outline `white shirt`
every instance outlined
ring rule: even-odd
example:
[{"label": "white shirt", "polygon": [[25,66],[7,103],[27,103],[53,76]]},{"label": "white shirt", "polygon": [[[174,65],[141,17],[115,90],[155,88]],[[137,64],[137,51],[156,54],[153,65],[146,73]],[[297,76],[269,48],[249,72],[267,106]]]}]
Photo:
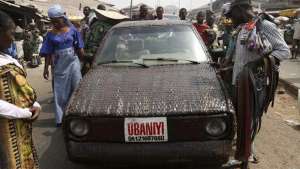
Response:
[{"label": "white shirt", "polygon": [[15,41],[16,46],[17,50],[17,58],[19,59],[24,57],[24,53],[23,46],[24,40],[19,40],[21,41]]},{"label": "white shirt", "polygon": [[[25,108],[25,109],[17,107],[17,106],[0,99],[0,117],[2,117],[10,119],[22,119],[31,118],[32,114],[29,110],[29,108]],[[19,64],[17,60],[14,59],[8,55],[4,54],[0,52],[0,67],[9,64],[14,64],[19,67],[23,69],[23,67]],[[33,106],[34,107],[41,107],[39,103],[37,102],[35,102]]]}]

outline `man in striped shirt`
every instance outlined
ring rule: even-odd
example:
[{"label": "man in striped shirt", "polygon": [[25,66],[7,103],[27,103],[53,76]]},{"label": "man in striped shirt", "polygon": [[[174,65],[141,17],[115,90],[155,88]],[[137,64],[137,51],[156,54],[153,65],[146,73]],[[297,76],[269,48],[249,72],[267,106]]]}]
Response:
[{"label": "man in striped shirt", "polygon": [[[246,64],[259,58],[261,55],[248,49],[247,45],[243,44],[249,34],[249,30],[247,30],[247,24],[255,19],[255,15],[252,9],[251,3],[248,1],[239,1],[232,4],[231,9],[228,14],[228,15],[232,20],[236,28],[240,27],[240,29],[237,33],[235,44],[232,52],[229,52],[226,58],[227,63],[232,61],[234,64],[232,82],[233,86],[236,82],[236,78]],[[291,55],[290,50],[284,39],[276,27],[276,25],[271,22],[267,20],[263,20],[260,25],[260,30],[271,44],[272,48],[270,55],[274,57],[278,63],[284,59],[288,59]]]},{"label": "man in striped shirt", "polygon": [[[238,75],[242,72],[244,67],[249,63],[257,60],[267,55],[275,58],[276,65],[279,66],[280,61],[288,58],[291,56],[289,48],[284,39],[276,27],[276,25],[266,19],[262,19],[257,22],[258,18],[253,12],[250,0],[235,0],[231,5],[230,9],[225,15],[232,19],[233,24],[236,29],[233,33],[232,41],[229,46],[226,58],[223,67],[226,67],[229,63],[233,63],[233,71],[232,78],[233,94],[237,81]],[[252,148],[252,160],[255,162],[254,150]],[[260,38],[261,41],[257,40]]]}]

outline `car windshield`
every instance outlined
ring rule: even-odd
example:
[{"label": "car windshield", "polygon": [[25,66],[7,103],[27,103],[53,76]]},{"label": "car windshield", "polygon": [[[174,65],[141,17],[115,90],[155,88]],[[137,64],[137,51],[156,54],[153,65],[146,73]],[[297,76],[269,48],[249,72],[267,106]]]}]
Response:
[{"label": "car windshield", "polygon": [[98,54],[96,58],[97,64],[114,63],[146,63],[146,61],[156,61],[150,65],[156,65],[163,64],[160,62],[169,62],[166,64],[180,64],[189,62],[194,63],[206,62],[208,60],[203,43],[201,43],[190,26],[184,25],[174,25],[170,26],[153,26],[143,27],[145,26],[138,27],[116,28],[109,34],[107,40],[106,40],[102,49]]}]

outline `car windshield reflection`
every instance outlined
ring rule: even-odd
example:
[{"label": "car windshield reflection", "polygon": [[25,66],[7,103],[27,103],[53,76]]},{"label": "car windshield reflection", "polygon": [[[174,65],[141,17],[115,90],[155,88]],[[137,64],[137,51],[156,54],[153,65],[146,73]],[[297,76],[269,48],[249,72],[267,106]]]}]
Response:
[{"label": "car windshield reflection", "polygon": [[101,51],[96,58],[97,64],[118,63],[124,63],[125,60],[128,64],[133,63],[142,63],[151,62],[151,65],[154,65],[167,64],[198,63],[203,62],[207,62],[208,60],[205,50],[199,39],[197,37],[191,27],[186,25],[174,25],[170,26],[158,26],[138,27],[116,28],[109,34]]}]

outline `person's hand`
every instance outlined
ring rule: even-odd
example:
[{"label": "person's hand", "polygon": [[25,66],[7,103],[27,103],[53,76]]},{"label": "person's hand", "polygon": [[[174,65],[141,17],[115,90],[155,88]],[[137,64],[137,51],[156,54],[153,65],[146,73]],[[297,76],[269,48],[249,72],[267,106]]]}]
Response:
[{"label": "person's hand", "polygon": [[231,62],[230,59],[224,59],[222,62],[220,67],[222,68],[226,68],[226,67],[230,66]]},{"label": "person's hand", "polygon": [[31,114],[32,112],[32,117],[28,120],[33,121],[37,120],[37,119],[39,116],[41,112],[41,107],[37,106],[33,106],[30,110]]},{"label": "person's hand", "polygon": [[48,69],[44,69],[43,75],[44,79],[49,80],[49,70]]}]

